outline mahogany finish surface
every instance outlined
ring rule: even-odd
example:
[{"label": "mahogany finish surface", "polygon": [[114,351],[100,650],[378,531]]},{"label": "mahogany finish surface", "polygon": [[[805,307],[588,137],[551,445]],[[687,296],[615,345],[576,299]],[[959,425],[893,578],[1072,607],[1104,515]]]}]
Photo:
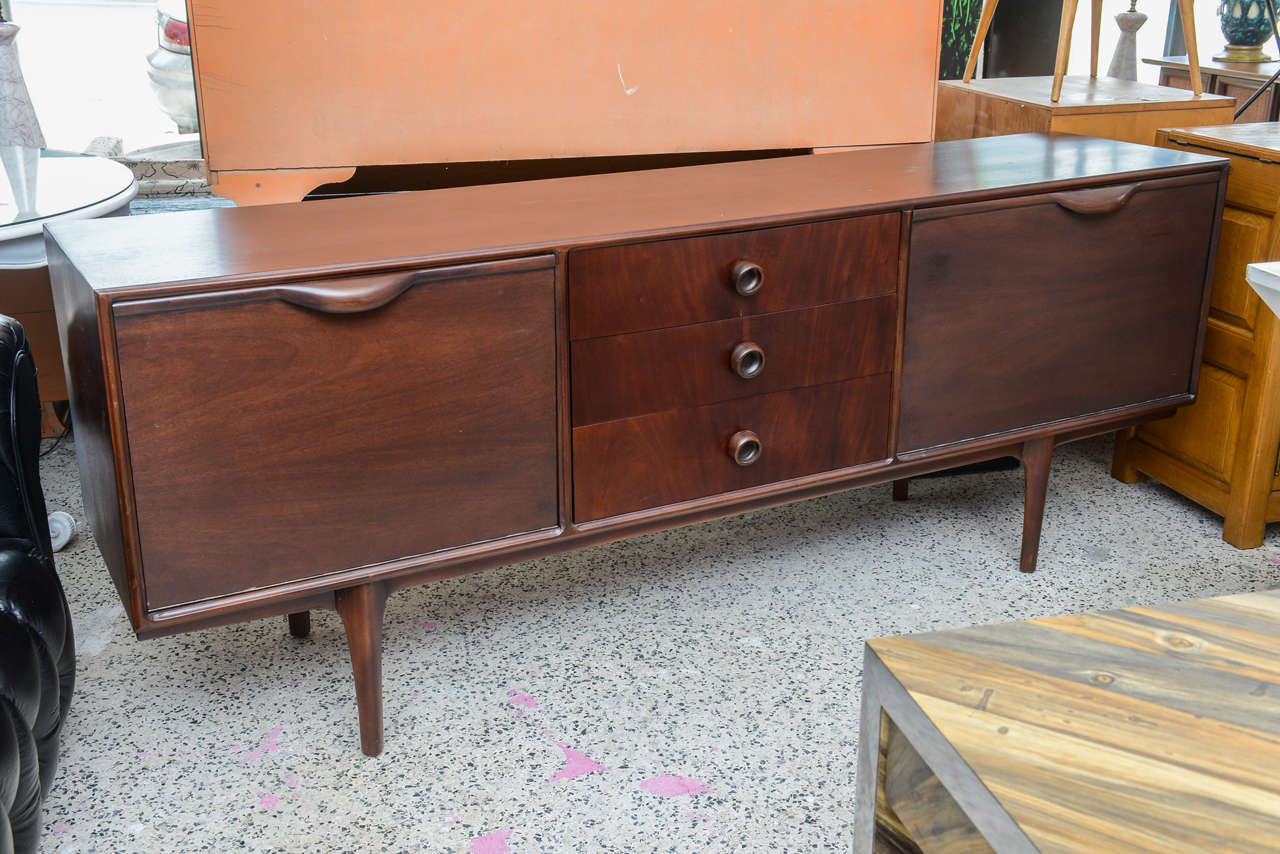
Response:
[{"label": "mahogany finish surface", "polygon": [[[575,426],[843,380],[892,370],[897,316],[896,298],[887,296],[814,308],[571,342],[571,359],[573,422]],[[749,380],[734,372],[732,358],[736,347],[747,342],[757,345],[763,354],[763,366]]]},{"label": "mahogany finish surface", "polygon": [[311,203],[55,224],[47,239],[86,505],[97,541],[140,638],[317,608],[340,608],[352,651],[366,752],[381,749],[380,616],[386,594],[401,587],[773,504],[1013,454],[1029,463],[1023,568],[1034,562],[1050,447],[1169,412],[1194,399],[1226,161],[1106,140],[1031,135]]},{"label": "mahogany finish surface", "polygon": [[245,292],[202,297],[189,309],[182,300],[117,304],[115,320],[147,605],[162,608],[295,579],[556,525],[555,335],[551,259],[533,259],[532,270],[486,275],[486,267],[459,269],[453,278],[413,286],[383,308],[357,313],[326,313],[276,300],[250,301]]},{"label": "mahogany finish surface", "polygon": [[[888,457],[889,373],[805,389],[790,390],[707,406],[612,421],[573,429],[574,519],[582,522],[826,471],[850,467]],[[730,453],[729,439],[740,430],[757,434],[761,448],[758,460],[744,466],[735,462]],[[839,424],[839,430],[814,430],[817,424]]]},{"label": "mahogany finish surface", "polygon": [[[915,217],[911,250],[899,448],[907,450],[934,446],[1120,406],[1139,398],[1150,399],[1190,390],[1195,365],[1186,359],[1186,345],[1202,328],[1213,231],[1202,218],[1187,218],[1186,210],[1211,211],[1220,196],[1218,174],[1206,173],[1188,184],[1186,178],[1119,188],[1108,195],[1032,196],[1018,204],[940,209]],[[1002,263],[994,264],[982,245],[998,234]]]},{"label": "mahogany finish surface", "polygon": [[[895,292],[901,215],[889,214],[695,238],[625,245],[572,252],[569,256],[570,300],[570,338],[580,339],[823,304]],[[744,260],[758,266],[764,273],[759,289],[750,296],[740,295],[733,285],[733,267]]]}]

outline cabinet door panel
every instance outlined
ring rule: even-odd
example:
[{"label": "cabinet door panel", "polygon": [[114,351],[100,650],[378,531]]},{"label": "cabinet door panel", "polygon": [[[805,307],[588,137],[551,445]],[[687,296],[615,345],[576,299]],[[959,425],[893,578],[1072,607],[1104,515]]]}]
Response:
[{"label": "cabinet door panel", "polygon": [[1078,194],[1048,194],[1000,203],[921,212],[912,228],[907,295],[899,449],[921,449],[1191,392],[1219,182],[1211,182],[1171,179]]},{"label": "cabinet door panel", "polygon": [[115,321],[146,598],[154,609],[557,525],[553,272],[548,259],[428,272],[398,295],[372,277],[208,294],[192,299],[118,304]]}]

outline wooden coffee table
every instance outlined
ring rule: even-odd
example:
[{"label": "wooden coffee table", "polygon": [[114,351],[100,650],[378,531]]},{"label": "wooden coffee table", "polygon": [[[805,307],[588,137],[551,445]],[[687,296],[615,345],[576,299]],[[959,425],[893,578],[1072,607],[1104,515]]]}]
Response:
[{"label": "wooden coffee table", "polygon": [[996,852],[1105,852],[1274,851],[1280,848],[1280,590],[1149,608],[1136,608],[868,641],[865,655],[855,851]]}]

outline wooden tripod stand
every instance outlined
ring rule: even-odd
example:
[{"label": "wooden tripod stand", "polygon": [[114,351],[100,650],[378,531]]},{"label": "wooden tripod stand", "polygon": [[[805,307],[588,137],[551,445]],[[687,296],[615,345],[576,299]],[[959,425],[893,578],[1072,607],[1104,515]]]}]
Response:
[{"label": "wooden tripod stand", "polygon": [[[1054,77],[1050,100],[1057,103],[1060,96],[1069,56],[1072,31],[1079,0],[1063,0],[1062,13],[1055,65]],[[1198,96],[1203,93],[1194,23],[1193,0],[1178,0],[1179,9],[1186,46],[1193,93]],[[988,32],[999,0],[984,0],[977,33],[968,60],[963,77],[963,82],[968,83],[972,79],[979,52]],[[1091,0],[1091,48],[1090,77],[1097,78],[1100,28],[1102,13],[1102,0]]]}]

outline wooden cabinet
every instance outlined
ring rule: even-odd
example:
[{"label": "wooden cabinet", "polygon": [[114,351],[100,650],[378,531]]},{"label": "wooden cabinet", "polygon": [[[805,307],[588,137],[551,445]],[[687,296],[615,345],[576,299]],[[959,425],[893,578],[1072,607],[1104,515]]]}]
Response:
[{"label": "wooden cabinet", "polygon": [[48,242],[87,510],[103,555],[140,638],[281,613],[302,633],[308,608],[337,608],[348,632],[366,753],[381,750],[380,638],[383,601],[399,587],[744,510],[1010,455],[1024,459],[1028,489],[1020,568],[1033,569],[1053,444],[1134,424],[1192,401],[1226,161],[1107,140],[1025,135],[749,162],[269,207],[218,210],[52,228]]},{"label": "wooden cabinet", "polygon": [[1027,132],[1070,133],[1110,138],[1151,145],[1158,129],[1171,126],[1214,125],[1230,122],[1236,103],[1233,98],[1208,93],[1198,96],[1189,91],[1108,77],[1091,78],[1078,76],[1065,78],[1059,101],[1050,101],[1053,77],[1007,77],[976,79],[967,84],[957,80],[939,81],[936,102],[935,139],[940,141]]},{"label": "wooden cabinet", "polygon": [[1248,262],[1280,260],[1280,122],[1163,131],[1158,142],[1168,148],[1230,157],[1231,167],[1213,282],[1211,308],[1200,379],[1201,399],[1172,418],[1127,431],[1116,444],[1113,472],[1128,483],[1149,475],[1224,517],[1223,539],[1242,549],[1262,544],[1266,522],[1280,520],[1280,460],[1280,351],[1275,318],[1244,280]]},{"label": "wooden cabinet", "polygon": [[[1200,62],[1202,82],[1206,92],[1234,97],[1241,106],[1280,66],[1280,62],[1250,63],[1232,63],[1202,58]],[[1186,90],[1191,88],[1188,59],[1185,55],[1143,59],[1144,63],[1159,67],[1159,85]],[[1280,88],[1273,84],[1268,91],[1264,92],[1234,121],[1238,123],[1251,123],[1273,121],[1280,117]]]}]

